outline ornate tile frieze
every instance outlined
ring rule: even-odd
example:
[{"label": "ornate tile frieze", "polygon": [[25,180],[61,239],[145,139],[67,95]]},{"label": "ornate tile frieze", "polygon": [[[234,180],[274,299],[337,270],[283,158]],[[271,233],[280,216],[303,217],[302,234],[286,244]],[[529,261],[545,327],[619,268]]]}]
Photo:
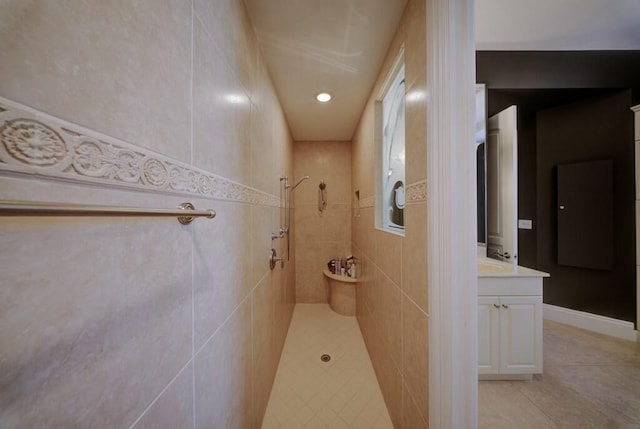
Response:
[{"label": "ornate tile frieze", "polygon": [[[418,202],[422,202],[426,201],[426,180],[416,182],[408,185],[406,191],[406,203]],[[375,196],[369,196],[360,200],[358,206],[360,208],[375,207]]]},{"label": "ornate tile frieze", "polygon": [[45,178],[69,180],[82,183],[88,183],[158,192],[192,195],[198,197],[272,206],[280,206],[279,197],[208,172],[148,150],[62,120],[0,97],[0,173],[7,172],[27,174]]},{"label": "ornate tile frieze", "polygon": [[419,202],[426,201],[426,180],[416,182],[408,185],[406,193],[406,202],[408,203],[415,202]]},{"label": "ornate tile frieze", "polygon": [[359,208],[360,207],[361,208],[374,207],[375,203],[375,196],[370,196],[360,200]]}]

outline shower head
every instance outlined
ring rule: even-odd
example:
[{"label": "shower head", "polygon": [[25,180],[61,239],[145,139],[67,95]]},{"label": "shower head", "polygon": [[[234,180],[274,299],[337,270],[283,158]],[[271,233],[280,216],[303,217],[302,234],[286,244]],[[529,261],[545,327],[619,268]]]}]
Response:
[{"label": "shower head", "polygon": [[299,185],[305,180],[309,179],[309,177],[308,175],[303,177],[294,184],[296,185],[290,186],[291,191],[295,190],[295,188]]},{"label": "shower head", "polygon": [[319,189],[322,190],[324,190],[326,187],[326,185],[324,181],[322,180],[319,185]]}]

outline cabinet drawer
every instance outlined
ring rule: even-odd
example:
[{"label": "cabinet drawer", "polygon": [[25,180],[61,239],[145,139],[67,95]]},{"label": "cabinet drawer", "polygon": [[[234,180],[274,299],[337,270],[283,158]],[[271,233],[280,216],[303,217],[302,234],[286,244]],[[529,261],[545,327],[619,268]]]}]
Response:
[{"label": "cabinet drawer", "polygon": [[483,296],[492,295],[497,296],[501,295],[516,296],[523,296],[542,295],[542,277],[480,277],[478,280],[478,295]]}]

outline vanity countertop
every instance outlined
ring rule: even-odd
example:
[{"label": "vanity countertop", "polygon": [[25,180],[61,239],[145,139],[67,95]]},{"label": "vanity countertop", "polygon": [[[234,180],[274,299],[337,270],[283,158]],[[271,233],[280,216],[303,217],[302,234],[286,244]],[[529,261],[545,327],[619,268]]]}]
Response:
[{"label": "vanity countertop", "polygon": [[549,273],[544,272],[521,266],[485,257],[478,257],[478,277],[550,277]]}]

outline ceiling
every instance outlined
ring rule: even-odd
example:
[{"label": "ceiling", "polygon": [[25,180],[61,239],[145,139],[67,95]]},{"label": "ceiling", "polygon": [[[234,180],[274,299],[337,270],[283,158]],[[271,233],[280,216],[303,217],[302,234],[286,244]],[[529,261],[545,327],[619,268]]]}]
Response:
[{"label": "ceiling", "polygon": [[640,50],[640,0],[476,0],[476,50]]},{"label": "ceiling", "polygon": [[[257,33],[268,68],[295,141],[347,141],[351,139],[388,47],[397,27],[407,0],[244,0]],[[640,49],[640,0],[476,0],[476,45],[478,50],[573,50]],[[315,101],[315,95],[322,91],[332,92],[333,100],[325,104]]]}]

